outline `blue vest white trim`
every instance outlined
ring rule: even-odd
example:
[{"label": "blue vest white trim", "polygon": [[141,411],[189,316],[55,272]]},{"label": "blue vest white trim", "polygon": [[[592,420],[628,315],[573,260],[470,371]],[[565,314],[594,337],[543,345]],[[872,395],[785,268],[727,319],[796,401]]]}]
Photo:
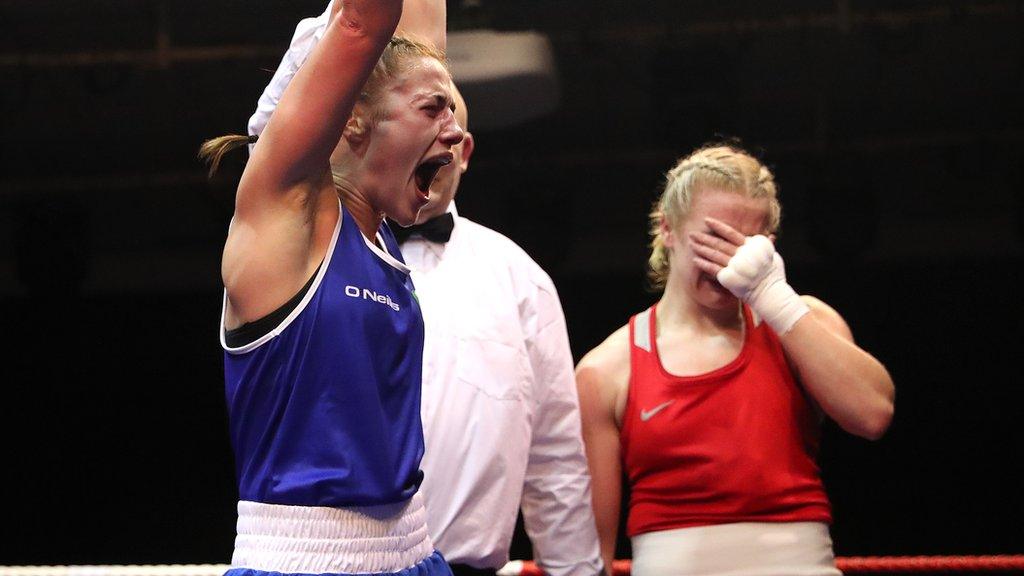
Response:
[{"label": "blue vest white trim", "polygon": [[268,334],[238,349],[226,347],[222,311],[221,340],[224,350],[226,396],[241,500],[271,504],[336,507],[367,506],[404,502],[416,492],[421,479],[419,464],[423,449],[420,403],[423,338],[423,320],[412,282],[392,232],[383,224],[377,236],[382,248],[364,238],[344,206],[339,204],[340,215],[324,260],[312,284],[296,308]]}]

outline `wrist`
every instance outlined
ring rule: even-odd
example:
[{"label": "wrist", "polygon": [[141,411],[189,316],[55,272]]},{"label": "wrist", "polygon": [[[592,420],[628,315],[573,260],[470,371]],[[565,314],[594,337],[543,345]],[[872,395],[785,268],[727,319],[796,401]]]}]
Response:
[{"label": "wrist", "polygon": [[809,307],[788,283],[784,281],[778,281],[768,286],[748,303],[752,309],[757,314],[780,336],[790,331],[797,321],[810,311]]}]

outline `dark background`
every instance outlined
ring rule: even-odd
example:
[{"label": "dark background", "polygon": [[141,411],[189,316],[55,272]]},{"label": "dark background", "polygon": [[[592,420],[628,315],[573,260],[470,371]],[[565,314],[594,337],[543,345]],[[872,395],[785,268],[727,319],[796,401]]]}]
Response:
[{"label": "dark background", "polygon": [[[1020,519],[1024,509],[1019,358],[1024,230],[1024,6],[1023,2],[571,0],[466,0],[449,2],[451,29],[537,30],[550,37],[559,71],[562,104],[553,112],[520,125],[476,132],[477,151],[458,198],[460,212],[519,241],[553,277],[561,293],[576,359],[656,298],[644,289],[645,214],[673,160],[718,134],[736,136],[764,154],[780,183],[785,216],[779,245],[795,288],[821,297],[844,313],[860,343],[890,367],[898,389],[896,417],[888,436],[875,444],[853,438],[827,423],[820,462],[835,509],[834,541],[840,555],[1022,553]],[[321,1],[7,0],[0,3],[0,312],[6,337],[0,361],[4,532],[0,564],[218,563],[230,560],[237,497],[227,435],[217,328],[221,296],[218,262],[244,154],[238,154],[211,183],[193,156],[201,140],[243,128],[299,17],[320,13]],[[530,554],[520,535],[512,556]]]}]

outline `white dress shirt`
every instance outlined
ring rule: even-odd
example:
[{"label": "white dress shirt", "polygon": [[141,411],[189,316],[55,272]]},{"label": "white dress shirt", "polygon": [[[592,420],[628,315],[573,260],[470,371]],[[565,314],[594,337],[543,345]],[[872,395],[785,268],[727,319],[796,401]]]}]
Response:
[{"label": "white dress shirt", "polygon": [[426,448],[422,466],[425,476],[421,489],[426,502],[429,530],[437,547],[449,561],[484,568],[500,568],[509,560],[509,549],[520,504],[537,563],[550,575],[596,575],[601,569],[598,540],[591,505],[589,476],[582,441],[573,366],[564,316],[551,278],[519,247],[505,236],[455,214],[455,223],[450,242],[441,245],[414,235],[400,247],[412,274],[426,325],[423,379],[422,411]]}]

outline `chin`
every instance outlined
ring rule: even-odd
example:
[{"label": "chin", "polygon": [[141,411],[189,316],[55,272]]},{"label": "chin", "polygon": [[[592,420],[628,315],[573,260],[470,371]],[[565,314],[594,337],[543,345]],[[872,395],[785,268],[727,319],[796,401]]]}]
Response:
[{"label": "chin", "polygon": [[733,310],[738,306],[738,300],[732,296],[728,298],[705,298],[703,304],[708,309],[720,311]]},{"label": "chin", "polygon": [[439,213],[435,213],[434,206],[431,204],[427,204],[424,208],[419,211],[416,219],[416,223],[420,224],[429,220],[436,216],[440,215]]},{"label": "chin", "polygon": [[708,285],[699,290],[698,295],[698,302],[706,308],[717,310],[725,310],[735,308],[738,303],[738,299],[730,292],[726,289],[715,286]]},{"label": "chin", "polygon": [[417,223],[421,223],[435,217],[443,214],[446,210],[450,201],[446,201],[441,194],[431,191],[428,197],[427,203],[420,209],[417,219]]},{"label": "chin", "polygon": [[411,226],[416,223],[417,218],[414,214],[412,217],[407,216],[397,215],[390,218],[403,228]]},{"label": "chin", "polygon": [[412,225],[416,223],[419,210],[415,208],[412,208],[407,210],[396,211],[387,215],[395,223],[404,228]]}]

